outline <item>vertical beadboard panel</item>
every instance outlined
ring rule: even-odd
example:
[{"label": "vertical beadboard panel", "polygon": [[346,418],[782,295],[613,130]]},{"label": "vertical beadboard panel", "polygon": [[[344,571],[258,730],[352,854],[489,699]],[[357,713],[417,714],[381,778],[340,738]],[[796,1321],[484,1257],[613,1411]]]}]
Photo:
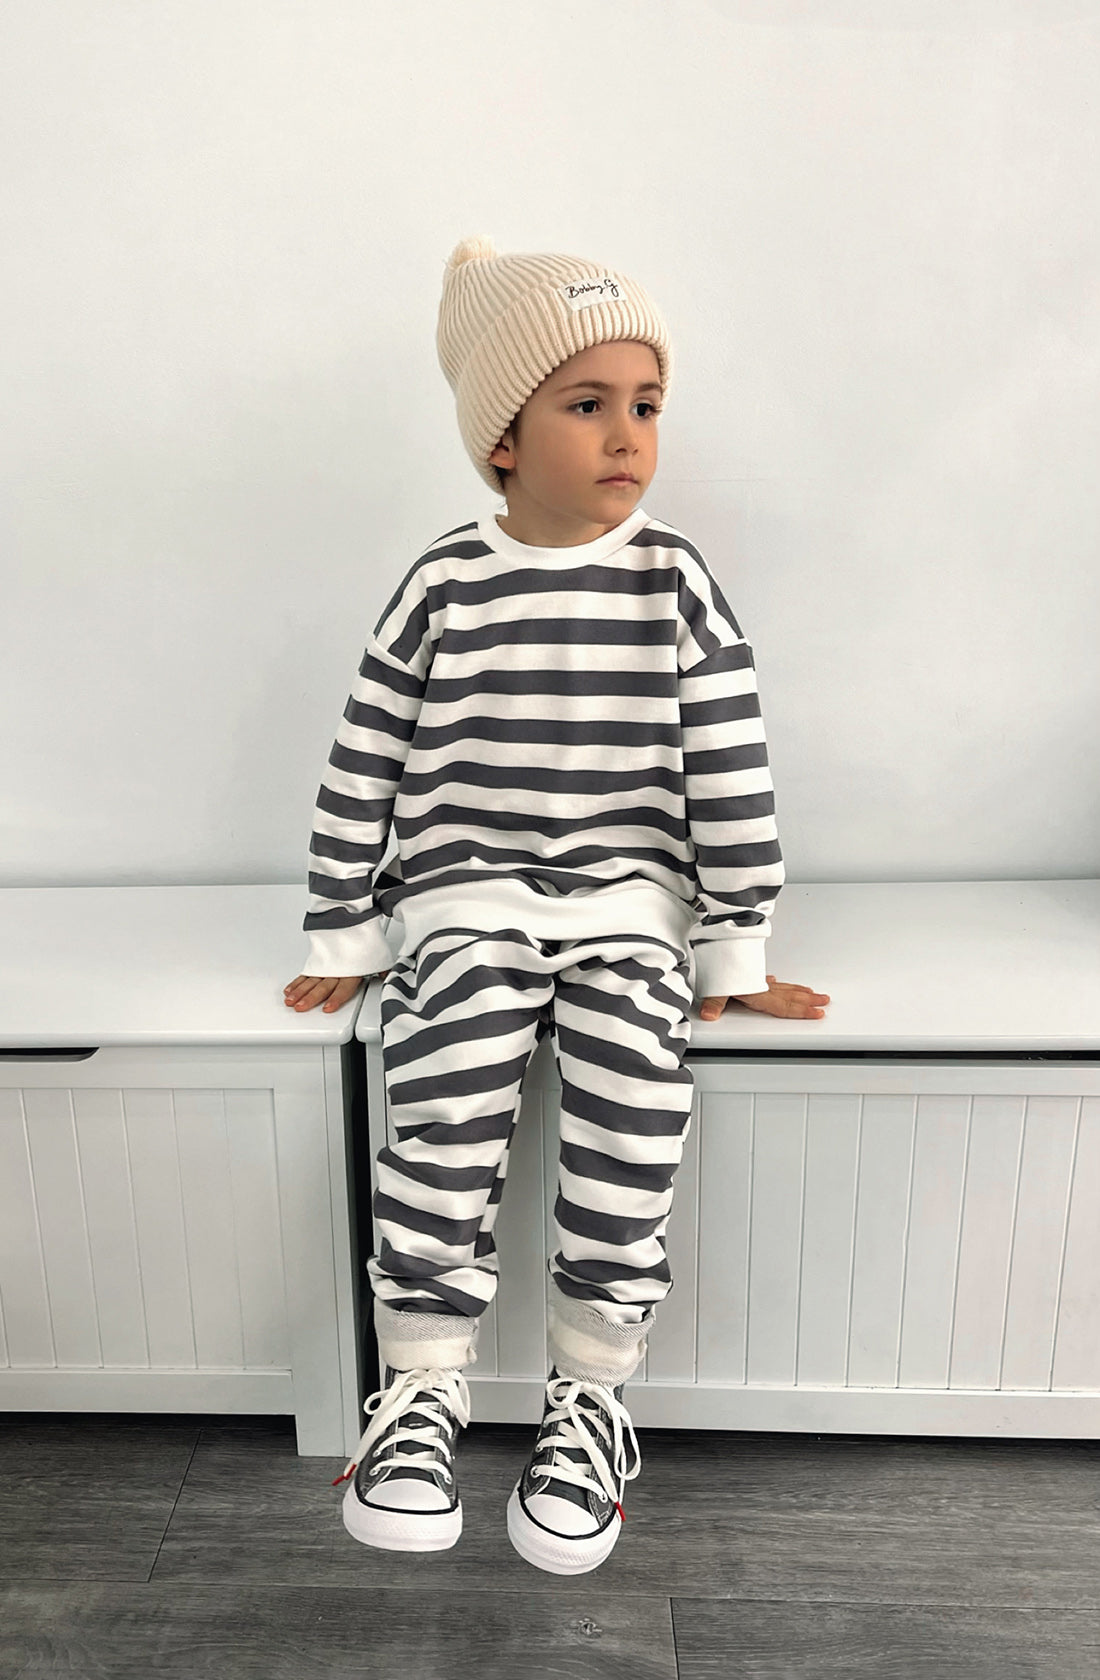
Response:
[{"label": "vertical beadboard panel", "polygon": [[239,1283],[223,1091],[195,1089],[173,1092],[187,1247],[197,1361],[201,1369],[240,1368],[244,1362]]},{"label": "vertical beadboard panel", "polygon": [[860,1386],[896,1387],[898,1360],[916,1098],[908,1095],[865,1094],[862,1101],[859,1173],[848,1368],[848,1384]]},{"label": "vertical beadboard panel", "polygon": [[57,1367],[62,1368],[97,1368],[101,1363],[94,1281],[76,1142],[71,1094],[68,1090],[29,1088],[23,1093]]},{"label": "vertical beadboard panel", "polygon": [[672,1289],[656,1310],[656,1321],[641,1376],[692,1383],[696,1372],[699,1151],[699,1097],[696,1093],[682,1157],[673,1179],[673,1201],[666,1225],[666,1251],[672,1277]]},{"label": "vertical beadboard panel", "polygon": [[[546,1315],[545,1302],[552,1287],[549,1275],[549,1258],[560,1250],[561,1244],[555,1211],[559,1182],[561,1103],[561,1085],[555,1063],[546,1083],[540,1085],[540,1134],[542,1199],[532,1207],[532,1217],[538,1218],[541,1207],[543,1225],[540,1287],[544,1319]],[[548,1338],[544,1350],[548,1355]]]},{"label": "vertical beadboard panel", "polygon": [[79,1164],[92,1265],[102,1362],[105,1367],[145,1367],[148,1363],[145,1316],[121,1091],[116,1089],[74,1088],[72,1093]]},{"label": "vertical beadboard panel", "polygon": [[500,1272],[496,1315],[498,1372],[503,1377],[528,1376],[540,1372],[545,1346],[543,1315],[540,1305],[544,1298],[543,1273],[544,1222],[539,1215],[547,1200],[543,1163],[543,1092],[531,1081],[521,1095],[519,1117],[510,1146],[504,1190],[494,1230]]},{"label": "vertical beadboard panel", "polygon": [[[14,1246],[16,1235],[11,1229],[11,1217],[14,1211],[14,1197],[18,1172],[17,1157],[13,1158],[12,1143],[16,1142],[22,1131],[21,1105],[16,1099],[18,1094],[9,1090],[0,1090],[0,1370],[10,1364],[5,1321],[4,1289],[10,1272],[14,1269],[19,1251]],[[22,1260],[24,1267],[34,1248],[23,1249]],[[28,1235],[25,1224],[18,1235]],[[14,1123],[18,1119],[18,1133]]]},{"label": "vertical beadboard panel", "polygon": [[696,1096],[699,1104],[699,1240],[698,1273],[699,1328],[697,1354],[698,1381],[736,1385],[745,1383],[748,1332],[749,1249],[752,1202],[751,1168],[753,1099],[750,1093],[701,1092]]},{"label": "vertical beadboard panel", "polygon": [[946,1388],[949,1381],[956,1269],[961,1227],[969,1097],[944,1094],[925,1094],[918,1097],[909,1216],[899,1370],[899,1382],[902,1387]]},{"label": "vertical beadboard panel", "polygon": [[[659,1310],[648,1357],[635,1380],[728,1386],[827,1385],[947,1392],[949,1388],[1032,1389],[1053,1386],[1088,1390],[1100,1385],[1100,1098],[860,1091],[859,1069],[852,1069],[853,1090],[756,1092],[699,1091],[665,1235],[675,1287]],[[531,1083],[544,1097],[541,1183],[512,1195],[545,1210],[545,1243],[535,1287],[533,1244],[527,1249],[528,1277],[509,1265],[501,1288],[513,1320],[545,1297],[545,1258],[558,1244],[551,1214],[556,1191],[558,1089],[550,1076]]]},{"label": "vertical beadboard panel", "polygon": [[476,1374],[479,1378],[499,1375],[497,1320],[498,1306],[495,1298],[480,1316],[476,1344]]},{"label": "vertical beadboard panel", "polygon": [[0,1088],[0,1306],[3,1316],[4,1344],[3,1363],[12,1367],[53,1366],[54,1354],[44,1260],[37,1221],[35,1191],[24,1120],[21,1091]]},{"label": "vertical beadboard panel", "polygon": [[799,1315],[797,1381],[809,1384],[844,1384],[849,1325],[858,1159],[859,1101],[856,1095],[816,1093],[808,1096],[800,1311]]},{"label": "vertical beadboard panel", "polygon": [[1026,1104],[1024,1097],[1001,1094],[973,1096],[970,1116],[949,1385],[964,1389],[995,1389],[999,1386],[1017,1180]]},{"label": "vertical beadboard panel", "polygon": [[1073,1178],[1054,1365],[1054,1387],[1061,1389],[1100,1389],[1100,1097],[1084,1097],[1082,1101]]},{"label": "vertical beadboard panel", "polygon": [[540,1206],[543,1211],[544,1233],[544,1282],[549,1282],[546,1264],[550,1256],[561,1248],[555,1213],[555,1207],[559,1185],[561,1105],[561,1081],[555,1080],[552,1085],[537,1087],[540,1098],[539,1111],[542,1200],[534,1204],[531,1210],[532,1217],[538,1218]]},{"label": "vertical beadboard panel", "polygon": [[245,1365],[253,1369],[271,1366],[285,1368],[291,1365],[280,1223],[273,1096],[270,1089],[233,1089],[225,1091],[225,1112],[240,1295],[240,1307]]},{"label": "vertical beadboard panel", "polygon": [[[502,1314],[508,1314],[507,1272],[501,1270],[507,1263],[501,1259],[500,1245],[502,1236],[501,1220],[504,1220],[504,1243],[508,1243],[508,1220],[513,1210],[512,1205],[515,1201],[514,1186],[506,1175],[504,1191],[493,1233],[497,1251],[498,1282],[496,1295],[485,1311],[479,1317],[476,1344],[476,1374],[480,1377],[491,1375],[500,1375],[502,1370],[500,1358],[501,1342],[500,1323]],[[502,1300],[501,1294],[502,1288],[505,1292]],[[511,1163],[509,1159],[509,1175],[511,1170]]]},{"label": "vertical beadboard panel", "polygon": [[754,1114],[747,1371],[750,1383],[794,1383],[796,1373],[802,1219],[802,1188],[807,1098],[799,1093],[769,1093],[756,1095]]},{"label": "vertical beadboard panel", "polygon": [[197,1365],[191,1297],[190,1273],[172,1091],[164,1089],[129,1088],[124,1093],[126,1142],[130,1168],[136,1234],[143,1294],[149,1364],[154,1368],[194,1369]]},{"label": "vertical beadboard panel", "polygon": [[551,1040],[547,1039],[537,1054],[543,1057],[544,1077],[541,1082],[541,1141],[542,1201],[535,1204],[532,1213],[537,1219],[540,1206],[543,1220],[541,1267],[538,1294],[532,1298],[532,1309],[538,1315],[543,1331],[541,1369],[547,1376],[550,1368],[549,1331],[547,1300],[553,1288],[549,1274],[549,1260],[562,1246],[554,1209],[559,1185],[561,1105],[562,1090],[559,1070],[551,1048]]},{"label": "vertical beadboard panel", "polygon": [[1073,1155],[1079,1108],[1079,1098],[1030,1096],[1027,1104],[1016,1213],[1001,1382],[1005,1388],[1047,1388],[1050,1384],[1054,1352],[1054,1337],[1066,1234]]}]

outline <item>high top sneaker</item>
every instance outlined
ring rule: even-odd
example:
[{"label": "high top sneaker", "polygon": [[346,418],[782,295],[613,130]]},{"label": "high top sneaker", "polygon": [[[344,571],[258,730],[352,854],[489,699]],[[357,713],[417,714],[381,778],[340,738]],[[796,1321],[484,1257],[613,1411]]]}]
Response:
[{"label": "high top sneaker", "polygon": [[641,1454],[628,1412],[622,1402],[623,1383],[613,1388],[595,1382],[560,1376],[553,1366],[547,1384],[540,1434],[523,1473],[510,1498],[507,1510],[508,1535],[515,1549],[532,1565],[555,1574],[580,1574],[594,1569],[608,1557],[616,1542],[624,1519],[622,1504],[625,1483],[640,1474]]},{"label": "high top sneaker", "polygon": [[342,1510],[344,1526],[356,1540],[376,1548],[407,1551],[433,1551],[451,1548],[460,1536],[463,1516],[452,1464],[459,1430],[470,1422],[470,1402],[467,1384],[458,1368],[422,1368],[400,1371],[385,1366],[384,1387],[364,1403],[364,1413],[374,1414],[349,1464],[334,1486],[355,1474],[344,1494]]}]

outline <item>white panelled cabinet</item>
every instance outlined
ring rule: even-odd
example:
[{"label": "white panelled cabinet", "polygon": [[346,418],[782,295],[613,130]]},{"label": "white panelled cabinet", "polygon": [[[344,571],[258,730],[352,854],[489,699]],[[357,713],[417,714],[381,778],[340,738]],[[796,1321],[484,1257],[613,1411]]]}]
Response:
[{"label": "white panelled cabinet", "polygon": [[[781,894],[768,954],[769,971],[832,996],[823,1021],[775,1020],[732,1005],[718,1023],[691,1023],[695,1108],[666,1234],[674,1287],[658,1311],[647,1358],[630,1385],[630,1412],[640,1426],[1073,1438],[1100,1436],[1100,880],[787,885]],[[481,1328],[477,1363],[467,1370],[475,1419],[534,1422],[540,1417],[546,1371],[546,1259],[554,1249],[559,1081],[548,1039],[529,1065],[496,1234],[502,1281]],[[372,1158],[388,1135],[378,1011],[379,985],[372,984],[355,1028],[366,1058]]]},{"label": "white panelled cabinet", "polygon": [[119,1411],[293,1414],[301,1454],[342,1456],[361,1435],[359,1296],[352,1176],[354,1089],[359,1059],[350,1046],[358,999],[333,1014],[287,1010],[281,989],[300,970],[305,893],[297,887],[6,888],[0,892],[0,1407],[7,1411]]}]

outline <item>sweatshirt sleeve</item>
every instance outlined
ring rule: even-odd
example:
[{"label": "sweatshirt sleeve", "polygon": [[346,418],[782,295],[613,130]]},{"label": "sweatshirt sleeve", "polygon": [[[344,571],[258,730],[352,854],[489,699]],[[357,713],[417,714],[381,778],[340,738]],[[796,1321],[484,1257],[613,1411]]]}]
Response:
[{"label": "sweatshirt sleeve", "polygon": [[369,976],[393,965],[394,958],[382,930],[382,916],[373,900],[373,878],[386,849],[396,795],[424,697],[432,650],[423,573],[418,562],[391,599],[367,645],[332,748],[317,799],[309,855],[309,906],[303,926],[311,941],[303,972],[313,976]]},{"label": "sweatshirt sleeve", "polygon": [[688,825],[696,856],[699,919],[692,934],[696,996],[738,996],[767,991],[765,945],[771,930],[770,918],[785,875],[775,819],[775,804],[752,652],[718,586],[701,560],[681,575],[678,653],[680,706]]}]

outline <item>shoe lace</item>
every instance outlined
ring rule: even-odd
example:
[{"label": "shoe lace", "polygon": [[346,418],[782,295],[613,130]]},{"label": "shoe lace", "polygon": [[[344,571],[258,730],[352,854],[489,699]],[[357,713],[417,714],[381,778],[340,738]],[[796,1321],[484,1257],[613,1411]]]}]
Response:
[{"label": "shoe lace", "polygon": [[[603,1492],[623,1516],[619,1493],[624,1484],[640,1475],[641,1453],[629,1414],[610,1387],[595,1382],[559,1377],[547,1382],[547,1394],[553,1404],[543,1421],[537,1456],[550,1451],[550,1464],[532,1464],[532,1475],[568,1481],[589,1491]],[[582,1449],[589,1457],[590,1467],[560,1457],[558,1448]],[[580,1408],[581,1396],[596,1402],[601,1412]],[[633,1467],[628,1470],[627,1439],[633,1449]],[[596,1441],[588,1425],[594,1425],[602,1440]],[[560,1425],[554,1433],[548,1433],[550,1425]],[[591,1470],[595,1471],[598,1481],[592,1479]],[[607,1446],[611,1448],[609,1468]],[[607,1414],[609,1427],[601,1413]]]},{"label": "shoe lace", "polygon": [[[439,1469],[450,1484],[454,1477],[441,1455],[439,1441],[430,1439],[438,1427],[448,1422],[438,1402],[445,1404],[464,1429],[470,1422],[470,1398],[467,1384],[459,1369],[420,1368],[396,1373],[389,1387],[378,1391],[365,1402],[363,1410],[371,1419],[343,1474],[330,1485],[336,1486],[350,1477],[364,1460],[377,1440],[395,1420],[412,1409],[424,1422],[397,1429],[387,1444],[387,1458],[378,1460],[389,1468],[421,1464]],[[424,1450],[417,1452],[397,1452],[398,1442],[419,1442]],[[437,1403],[416,1397],[425,1390],[436,1394]]]}]

